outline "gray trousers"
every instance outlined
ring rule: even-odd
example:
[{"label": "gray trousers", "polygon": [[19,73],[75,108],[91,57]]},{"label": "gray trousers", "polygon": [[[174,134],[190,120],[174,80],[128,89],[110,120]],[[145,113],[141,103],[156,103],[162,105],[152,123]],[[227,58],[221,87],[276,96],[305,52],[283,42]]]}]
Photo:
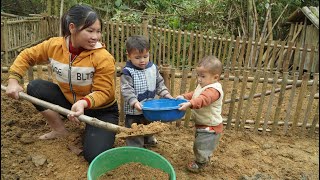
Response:
[{"label": "gray trousers", "polygon": [[[147,142],[151,139],[153,139],[153,136],[151,135],[147,135],[145,136],[140,136],[130,137],[126,138],[126,145],[129,146],[138,147],[143,148],[145,144],[145,142]],[[126,115],[125,122],[125,127],[130,128],[133,123],[142,124],[146,125],[147,124],[151,123],[146,120],[143,115]]]},{"label": "gray trousers", "polygon": [[196,162],[201,163],[205,163],[209,162],[210,158],[212,155],[212,154],[216,148],[218,146],[221,135],[221,133],[217,134],[214,132],[204,129],[196,129],[195,135],[195,139],[193,147],[194,154],[196,159],[195,160]]}]

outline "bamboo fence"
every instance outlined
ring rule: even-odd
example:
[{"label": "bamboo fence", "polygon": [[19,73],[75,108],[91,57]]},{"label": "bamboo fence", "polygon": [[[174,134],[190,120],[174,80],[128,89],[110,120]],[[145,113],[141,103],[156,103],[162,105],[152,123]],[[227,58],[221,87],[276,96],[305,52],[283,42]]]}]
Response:
[{"label": "bamboo fence", "polygon": [[[165,79],[165,83],[173,96],[193,90],[196,86],[196,74],[194,68],[199,60],[206,55],[214,55],[220,59],[224,66],[224,70],[221,76],[221,81],[225,94],[223,108],[223,116],[226,129],[234,129],[239,132],[248,129],[254,133],[266,134],[268,132],[279,134],[297,133],[304,135],[314,136],[319,131],[319,119],[318,115],[319,97],[318,47],[303,45],[291,41],[295,33],[290,35],[290,41],[267,41],[255,42],[251,38],[247,39],[242,37],[217,37],[212,34],[205,34],[201,32],[191,32],[179,30],[173,30],[152,26],[146,21],[140,24],[131,24],[120,22],[105,21],[102,40],[106,45],[107,50],[115,57],[118,73],[126,62],[125,40],[132,35],[144,35],[150,38],[150,59],[160,67],[160,71]],[[3,22],[2,25],[5,29],[0,38],[7,38],[5,42],[2,41],[2,56],[14,50],[22,49],[40,41],[48,36],[28,36],[30,42],[34,42],[23,46],[24,38],[29,32],[36,33],[40,31],[49,36],[54,36],[57,30],[49,32],[50,27],[56,28],[58,21],[54,20],[43,19],[35,22],[33,26],[22,25],[18,27],[38,27],[30,30],[26,28],[16,32],[13,27],[16,23]],[[50,81],[54,80],[49,66],[37,66],[30,69],[26,80],[30,81],[35,78],[46,78]],[[192,123],[191,113],[189,109],[184,118],[174,123],[178,126],[183,125],[187,127]],[[124,101],[118,93],[120,109],[120,121],[124,121],[124,114],[122,108]],[[7,66],[11,63],[7,55],[3,58]],[[119,72],[115,77],[119,93]],[[2,66],[1,70],[7,71],[9,67]],[[299,33],[299,26],[293,32]],[[31,41],[30,37],[36,37]],[[305,69],[305,62],[308,62]]]}]

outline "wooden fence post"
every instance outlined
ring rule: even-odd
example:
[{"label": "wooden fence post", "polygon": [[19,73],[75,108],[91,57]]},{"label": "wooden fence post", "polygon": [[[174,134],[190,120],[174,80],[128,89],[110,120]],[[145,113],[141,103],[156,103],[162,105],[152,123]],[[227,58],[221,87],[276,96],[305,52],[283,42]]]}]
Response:
[{"label": "wooden fence post", "polygon": [[148,20],[146,19],[144,19],[142,23],[143,33],[143,35],[147,37],[148,38],[149,38],[148,27]]},{"label": "wooden fence post", "polygon": [[4,42],[5,40],[4,45],[4,60],[7,67],[9,65],[8,56],[8,46],[9,42],[8,31],[8,27],[7,23],[8,23],[7,21],[9,20],[5,19],[4,22],[4,30],[3,28],[4,35],[3,33],[4,37]]}]

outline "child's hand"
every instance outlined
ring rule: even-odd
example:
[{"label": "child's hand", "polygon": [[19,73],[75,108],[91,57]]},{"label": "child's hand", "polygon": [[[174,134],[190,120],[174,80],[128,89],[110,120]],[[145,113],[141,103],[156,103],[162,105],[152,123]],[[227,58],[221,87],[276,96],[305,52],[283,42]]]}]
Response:
[{"label": "child's hand", "polygon": [[187,109],[188,108],[192,106],[193,105],[189,102],[187,102],[179,104],[180,108],[178,109],[181,111],[186,111]]},{"label": "child's hand", "polygon": [[184,96],[180,95],[179,95],[175,98],[178,99],[184,99]]},{"label": "child's hand", "polygon": [[134,105],[134,108],[138,110],[138,111],[142,111],[142,107],[140,102],[136,102]]},{"label": "child's hand", "polygon": [[77,117],[83,114],[84,114],[84,110],[88,105],[86,101],[84,100],[80,100],[78,101],[74,104],[72,105],[70,114],[67,115],[69,116],[67,116],[69,120],[75,122],[79,124],[80,122]]},{"label": "child's hand", "polygon": [[164,98],[174,99],[173,98],[173,97],[169,94],[165,95]]}]

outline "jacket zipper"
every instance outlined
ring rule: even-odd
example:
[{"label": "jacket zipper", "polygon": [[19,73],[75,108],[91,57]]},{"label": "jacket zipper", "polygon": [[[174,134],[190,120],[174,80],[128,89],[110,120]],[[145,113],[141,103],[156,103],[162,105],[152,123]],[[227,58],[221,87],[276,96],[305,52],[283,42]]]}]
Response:
[{"label": "jacket zipper", "polygon": [[71,77],[72,64],[74,60],[75,60],[78,55],[76,55],[72,60],[72,55],[70,52],[69,59],[69,66],[68,73],[69,87],[71,92],[73,96],[73,100],[75,104],[76,100],[76,95],[74,91],[73,90],[72,84]]}]

